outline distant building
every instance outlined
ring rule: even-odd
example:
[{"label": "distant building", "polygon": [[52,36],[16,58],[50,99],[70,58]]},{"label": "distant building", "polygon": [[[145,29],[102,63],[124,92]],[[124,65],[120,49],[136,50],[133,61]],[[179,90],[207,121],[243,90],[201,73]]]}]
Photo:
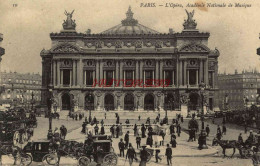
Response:
[{"label": "distant building", "polygon": [[[1,44],[3,40],[3,34],[0,33],[0,73],[1,71],[1,65],[2,57],[5,53],[5,49],[1,47]],[[0,75],[0,80],[1,78],[1,73]],[[2,88],[1,89],[2,91]]]},{"label": "distant building", "polygon": [[260,72],[259,74],[256,70],[250,72],[244,71],[241,73],[237,73],[237,71],[233,74],[219,74],[218,78],[219,92],[219,100],[220,106],[219,104],[220,109],[226,109],[224,108],[233,109],[242,109],[246,106],[249,106],[253,104],[260,104],[259,93],[260,95]]},{"label": "distant building", "polygon": [[1,95],[1,103],[12,103],[13,100],[15,105],[22,105],[26,106],[30,108],[32,103],[32,95],[33,97],[33,103],[34,105],[38,104],[41,100],[41,83],[42,83],[40,74],[31,74],[29,73],[25,74],[14,72],[1,72],[2,77],[1,79],[1,83],[4,87],[4,90]]}]

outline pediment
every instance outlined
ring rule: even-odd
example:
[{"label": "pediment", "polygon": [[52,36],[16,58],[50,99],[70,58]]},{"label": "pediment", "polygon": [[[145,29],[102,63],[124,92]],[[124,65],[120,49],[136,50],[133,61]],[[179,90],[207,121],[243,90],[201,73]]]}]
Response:
[{"label": "pediment", "polygon": [[207,46],[200,44],[186,44],[188,45],[184,45],[179,48],[179,52],[209,52],[210,50]]},{"label": "pediment", "polygon": [[55,47],[51,49],[51,52],[58,53],[78,53],[82,50],[77,46],[69,43],[62,43],[60,44]]}]

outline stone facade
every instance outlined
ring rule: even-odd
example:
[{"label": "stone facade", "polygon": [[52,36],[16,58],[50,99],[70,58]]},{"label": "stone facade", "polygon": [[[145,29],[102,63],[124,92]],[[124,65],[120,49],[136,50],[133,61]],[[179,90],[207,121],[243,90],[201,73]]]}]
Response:
[{"label": "stone facade", "polygon": [[[78,109],[86,110],[90,109],[97,110],[161,110],[165,109],[169,110],[180,109],[181,102],[180,99],[183,96],[190,98],[190,104],[192,109],[197,109],[200,105],[199,85],[202,81],[206,84],[205,93],[206,102],[211,104],[211,109],[218,106],[218,99],[215,92],[218,90],[217,83],[218,62],[219,52],[217,49],[211,50],[207,46],[210,33],[202,33],[197,30],[195,20],[192,19],[193,15],[188,12],[188,18],[184,23],[184,30],[180,33],[175,33],[171,28],[168,34],[161,33],[140,24],[133,17],[133,13],[130,7],[126,14],[126,18],[122,20],[121,24],[98,34],[92,34],[90,29],[85,33],[79,33],[75,31],[76,23],[71,23],[72,14],[68,16],[63,25],[64,29],[59,33],[51,33],[52,47],[51,49],[41,51],[42,63],[42,103],[46,104],[48,99],[52,94],[57,102],[58,110],[70,109],[74,106]],[[49,88],[53,89],[51,94]]]},{"label": "stone facade", "polygon": [[260,92],[260,74],[256,71],[243,71],[242,73],[238,73],[236,72],[233,74],[219,74],[218,78],[219,92],[219,106],[222,110],[225,109],[229,109],[234,110],[243,109],[247,106],[251,106],[253,104],[260,104],[259,96]]},{"label": "stone facade", "polygon": [[2,77],[0,81],[3,86],[4,86],[4,90],[1,95],[1,102],[4,103],[12,103],[12,101],[16,101],[15,105],[25,105],[28,107],[31,105],[32,101],[32,96],[33,94],[33,99],[34,105],[40,103],[41,99],[41,86],[42,82],[41,80],[42,78],[40,74],[35,74],[29,73],[25,74],[14,72],[7,72],[3,71],[5,72],[1,72]]}]

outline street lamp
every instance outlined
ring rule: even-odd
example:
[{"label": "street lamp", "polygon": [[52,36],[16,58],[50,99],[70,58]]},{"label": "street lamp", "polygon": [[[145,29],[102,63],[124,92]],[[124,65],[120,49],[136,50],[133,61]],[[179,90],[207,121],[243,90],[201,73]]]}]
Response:
[{"label": "street lamp", "polygon": [[48,113],[49,111],[48,115],[49,113],[49,128],[47,136],[47,138],[49,141],[52,137],[53,136],[52,131],[52,111],[51,113],[53,98],[52,99],[53,94],[52,89],[53,88],[49,87],[49,92],[51,97],[48,98],[47,101]]},{"label": "street lamp", "polygon": [[92,97],[90,93],[88,96],[88,101],[87,101],[89,105],[89,121],[90,123],[92,119],[91,114],[91,107],[90,109],[91,97]]},{"label": "street lamp", "polygon": [[204,109],[203,111],[204,107],[203,109],[204,103],[204,93],[203,95],[206,86],[202,81],[199,85],[199,87],[201,98],[201,118],[202,130],[204,130]]}]

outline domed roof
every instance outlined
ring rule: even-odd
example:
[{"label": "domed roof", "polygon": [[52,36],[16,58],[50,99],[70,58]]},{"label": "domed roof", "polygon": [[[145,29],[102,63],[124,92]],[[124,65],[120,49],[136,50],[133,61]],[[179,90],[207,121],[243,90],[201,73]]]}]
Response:
[{"label": "domed roof", "polygon": [[126,14],[126,19],[122,20],[120,24],[109,29],[103,32],[100,33],[103,34],[158,34],[160,33],[156,31],[138,23],[138,20],[134,19],[133,16],[133,11],[132,13],[131,8],[130,6]]}]

